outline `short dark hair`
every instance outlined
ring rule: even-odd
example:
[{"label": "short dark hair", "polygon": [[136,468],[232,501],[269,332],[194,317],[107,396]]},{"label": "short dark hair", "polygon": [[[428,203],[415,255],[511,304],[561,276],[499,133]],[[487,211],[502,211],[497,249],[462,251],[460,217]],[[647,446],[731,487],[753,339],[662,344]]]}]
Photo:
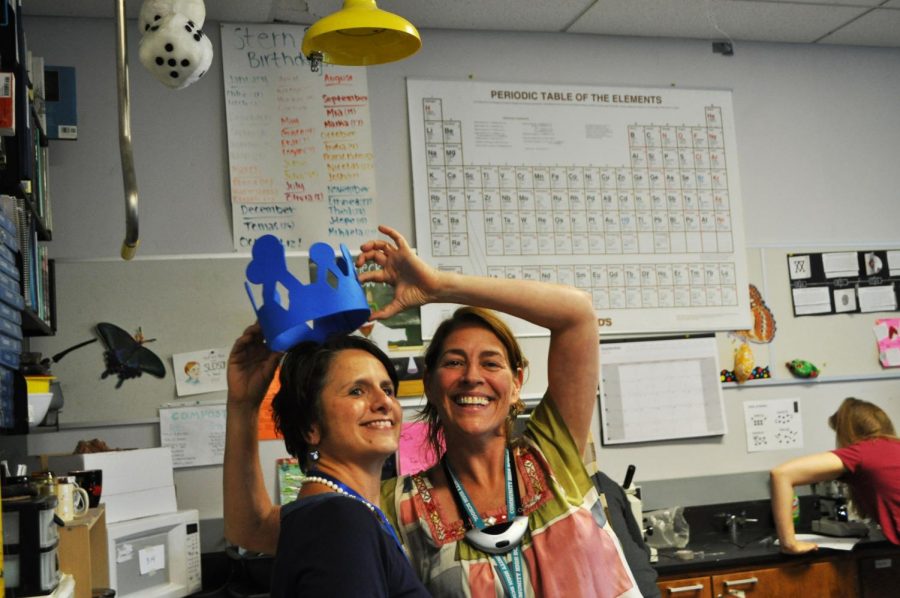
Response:
[{"label": "short dark hair", "polygon": [[301,343],[285,353],[280,368],[280,387],[272,402],[273,417],[276,429],[282,434],[288,452],[300,460],[301,466],[305,467],[305,462],[310,448],[305,436],[321,418],[321,395],[330,366],[337,354],[346,350],[357,349],[369,353],[383,364],[396,390],[398,383],[398,377],[392,361],[375,343],[361,336],[339,335],[330,338],[323,343],[309,341]]}]

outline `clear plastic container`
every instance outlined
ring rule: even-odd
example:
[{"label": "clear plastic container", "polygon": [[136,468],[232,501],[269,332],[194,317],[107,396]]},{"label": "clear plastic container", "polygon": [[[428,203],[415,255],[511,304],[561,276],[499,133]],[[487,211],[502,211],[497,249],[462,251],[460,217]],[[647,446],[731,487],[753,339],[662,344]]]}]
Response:
[{"label": "clear plastic container", "polygon": [[646,524],[652,527],[652,533],[648,534],[646,542],[650,546],[658,549],[663,548],[684,548],[689,542],[690,535],[689,526],[683,514],[684,508],[679,506],[656,510],[643,513]]}]

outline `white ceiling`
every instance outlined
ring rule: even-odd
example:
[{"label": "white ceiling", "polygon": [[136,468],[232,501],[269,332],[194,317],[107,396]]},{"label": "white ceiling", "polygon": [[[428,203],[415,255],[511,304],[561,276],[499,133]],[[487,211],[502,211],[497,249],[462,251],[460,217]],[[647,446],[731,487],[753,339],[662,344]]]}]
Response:
[{"label": "white ceiling", "polygon": [[[378,7],[404,16],[420,29],[452,29],[545,32],[719,40],[833,44],[886,47],[900,47],[900,0],[502,0],[379,0]],[[341,8],[342,0],[206,0],[207,19],[222,22],[286,22],[308,24]],[[113,18],[116,0],[23,0],[25,15]],[[130,0],[126,2],[127,16],[136,20],[141,4],[136,0]]]}]

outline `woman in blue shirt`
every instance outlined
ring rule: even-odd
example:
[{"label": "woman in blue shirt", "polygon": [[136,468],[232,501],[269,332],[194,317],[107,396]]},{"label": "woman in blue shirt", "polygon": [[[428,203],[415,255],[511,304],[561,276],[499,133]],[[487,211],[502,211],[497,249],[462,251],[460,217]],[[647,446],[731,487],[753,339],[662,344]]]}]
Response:
[{"label": "woman in blue shirt", "polygon": [[[379,508],[380,478],[383,462],[398,449],[402,412],[395,395],[397,377],[390,359],[371,342],[361,337],[341,335],[322,343],[304,342],[285,353],[280,365],[280,388],[272,403],[275,422],[289,453],[297,457],[306,476],[297,499],[282,510],[277,555],[274,566],[271,593],[272,597],[324,596],[416,597],[429,595],[413,571],[393,528]],[[258,324],[248,328],[234,344],[228,363],[229,409],[257,408],[272,379],[279,357],[265,346]],[[241,488],[231,487],[225,475],[225,502],[237,492],[251,492],[255,485],[248,482]],[[249,430],[229,428],[225,434],[256,434]]]}]

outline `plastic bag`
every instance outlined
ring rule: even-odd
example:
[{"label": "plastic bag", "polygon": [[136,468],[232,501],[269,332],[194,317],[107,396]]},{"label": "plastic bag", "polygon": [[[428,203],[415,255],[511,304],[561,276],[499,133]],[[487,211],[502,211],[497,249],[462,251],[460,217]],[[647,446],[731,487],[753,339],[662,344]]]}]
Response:
[{"label": "plastic bag", "polygon": [[648,532],[646,543],[655,548],[684,548],[689,542],[690,533],[688,524],[683,514],[684,508],[680,506],[650,511],[644,513],[645,525],[652,527],[652,532]]}]

